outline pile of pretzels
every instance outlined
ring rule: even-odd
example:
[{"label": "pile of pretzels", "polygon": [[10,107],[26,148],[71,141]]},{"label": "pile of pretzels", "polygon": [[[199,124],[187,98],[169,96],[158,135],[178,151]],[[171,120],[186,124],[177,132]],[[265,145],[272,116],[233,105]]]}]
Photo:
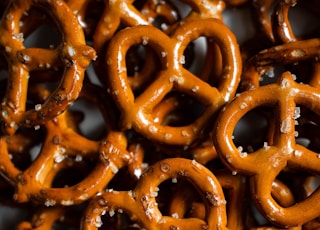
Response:
[{"label": "pile of pretzels", "polygon": [[[124,229],[173,230],[194,229],[205,230],[278,229],[307,230],[320,229],[320,113],[320,24],[317,18],[320,13],[320,1],[313,0],[79,0],[1,0],[0,5],[0,125],[0,210],[5,217],[6,210],[14,210],[17,214],[13,217],[2,218],[0,229],[36,230],[57,229]],[[243,25],[231,16],[233,28],[225,22],[225,14],[233,15],[241,11],[248,17]],[[244,42],[233,31],[234,26],[238,31],[249,31]],[[314,19],[306,26],[298,27],[305,18]]]}]

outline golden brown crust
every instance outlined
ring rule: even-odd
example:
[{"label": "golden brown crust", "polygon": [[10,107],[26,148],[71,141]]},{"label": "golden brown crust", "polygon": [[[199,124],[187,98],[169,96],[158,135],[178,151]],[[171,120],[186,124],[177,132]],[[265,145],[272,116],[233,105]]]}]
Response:
[{"label": "golden brown crust", "polygon": [[[17,209],[29,215],[5,229],[48,229],[62,226],[86,229],[167,229],[171,230],[194,229],[318,229],[319,223],[318,199],[320,138],[319,105],[319,40],[316,26],[296,32],[297,20],[292,20],[291,14],[307,12],[316,19],[319,5],[318,1],[274,0],[183,0],[179,1],[155,0],[134,1],[104,0],[14,0],[0,2],[0,78],[1,122],[4,130],[0,132],[0,205]],[[46,47],[27,44],[32,37],[44,27],[58,31],[56,44]],[[246,20],[243,25],[237,21],[239,14],[244,12]],[[237,36],[247,32],[247,40],[243,42]],[[304,23],[304,16],[298,23]]]}]

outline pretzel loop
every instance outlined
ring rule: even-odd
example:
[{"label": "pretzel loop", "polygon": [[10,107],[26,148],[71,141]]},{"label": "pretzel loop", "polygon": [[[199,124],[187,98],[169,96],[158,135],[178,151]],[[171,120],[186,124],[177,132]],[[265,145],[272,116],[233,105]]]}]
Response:
[{"label": "pretzel loop", "polygon": [[[5,129],[7,133],[13,134],[19,126],[34,126],[42,124],[56,116],[66,109],[68,105],[76,99],[81,89],[84,75],[84,71],[88,65],[95,57],[95,51],[90,47],[85,45],[85,41],[83,32],[76,18],[65,3],[57,0],[51,1],[23,1],[19,0],[11,3],[3,18],[0,28],[1,37],[0,44],[4,47],[9,66],[9,74],[7,92],[2,104],[2,119],[5,123]],[[19,22],[23,14],[29,10],[32,6],[39,6],[52,15],[54,20],[58,25],[63,35],[63,41],[61,45],[53,50],[49,50],[37,48],[25,48],[23,42],[23,35],[19,29]],[[27,92],[29,76],[30,71],[55,68],[60,66],[64,67],[65,71],[58,87],[43,104],[35,109],[26,110]]]},{"label": "pretzel loop", "polygon": [[[132,127],[144,135],[152,139],[165,143],[183,145],[190,144],[203,129],[212,114],[234,95],[239,80],[239,76],[241,69],[239,51],[232,33],[220,21],[212,19],[203,20],[199,24],[197,20],[186,23],[179,27],[170,38],[159,30],[155,28],[146,26],[138,26],[133,28],[129,28],[119,32],[111,42],[107,54],[106,59],[108,66],[108,73],[111,89],[110,91],[122,112],[122,128],[127,129]],[[203,81],[184,68],[181,61],[183,58],[183,52],[187,44],[200,36],[205,36],[211,38],[219,45],[225,65],[226,66],[223,74],[221,84],[216,88]],[[155,106],[173,89],[177,89],[181,92],[188,94],[197,99],[207,107],[203,114],[193,123],[189,125],[181,127],[162,126],[154,122],[152,112]],[[128,83],[126,70],[125,55],[127,51],[130,47],[141,43],[150,45],[158,54],[162,64],[162,69],[151,84],[139,95],[135,97]],[[112,61],[112,57],[117,57],[116,62]],[[127,37],[130,33],[130,39]]]},{"label": "pretzel loop", "polygon": [[[252,192],[258,206],[269,220],[277,224],[285,226],[293,226],[300,225],[311,220],[319,215],[319,211],[307,212],[312,202],[316,202],[320,195],[318,190],[306,199],[292,206],[284,208],[279,205],[271,195],[272,187],[272,183],[280,172],[288,166],[294,168],[308,171],[318,174],[319,170],[320,161],[317,154],[300,145],[295,142],[295,126],[294,115],[296,104],[302,105],[313,111],[318,115],[320,111],[317,102],[320,98],[320,92],[316,89],[307,85],[300,85],[293,81],[290,73],[285,72],[278,81],[278,83],[260,87],[254,90],[246,91],[232,101],[221,114],[219,121],[216,126],[214,140],[217,151],[224,161],[232,170],[252,176]],[[265,146],[250,154],[243,154],[234,144],[232,138],[233,131],[236,125],[242,116],[251,110],[260,106],[271,106],[275,107],[275,130],[271,145]],[[300,213],[304,213],[302,217]]]}]

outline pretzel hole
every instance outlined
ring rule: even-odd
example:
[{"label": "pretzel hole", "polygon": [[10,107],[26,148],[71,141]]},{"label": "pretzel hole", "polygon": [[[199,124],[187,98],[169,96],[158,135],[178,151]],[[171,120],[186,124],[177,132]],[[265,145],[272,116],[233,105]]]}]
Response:
[{"label": "pretzel hole", "polygon": [[283,63],[277,63],[277,65],[271,66],[267,67],[269,68],[264,68],[264,69],[259,80],[261,86],[276,83],[281,75],[285,72],[288,71],[292,74],[293,78],[296,82],[301,83],[307,84],[312,80],[312,76],[314,69],[314,63],[311,61],[305,61],[303,62],[291,63],[287,64]]},{"label": "pretzel hole", "polygon": [[[278,203],[284,207],[289,207],[297,203],[302,202],[306,199],[317,190],[320,184],[320,180],[319,176],[312,173],[310,173],[305,170],[298,170],[291,168],[283,169],[277,177],[277,180],[281,181],[285,186],[289,189],[293,196],[294,197],[290,199],[287,189],[282,189],[278,195],[273,194],[273,197]],[[282,199],[278,199],[282,196]]]},{"label": "pretzel hole", "polygon": [[66,165],[65,166],[65,167],[58,171],[53,180],[52,183],[51,187],[54,188],[60,188],[69,187],[77,184],[87,177],[94,167],[94,163],[92,161],[83,159],[79,161],[74,158],[68,157],[61,162]]},{"label": "pretzel hole", "polygon": [[144,46],[140,45],[136,45],[131,47],[130,47],[126,54],[126,58],[127,72],[128,76],[131,77],[137,74],[141,69],[146,59],[146,50]]},{"label": "pretzel hole", "polygon": [[166,201],[166,204],[170,206],[167,211],[163,209],[162,213],[175,218],[192,218],[205,219],[206,213],[206,207],[203,199],[194,185],[185,179],[178,178],[180,179],[176,182],[176,186],[172,186],[171,193],[174,195],[167,197],[171,199]]},{"label": "pretzel hole", "polygon": [[[237,40],[240,45],[244,44],[247,41],[254,36],[255,32],[256,33],[252,18],[254,18],[250,9],[250,7],[227,7],[223,12],[222,14],[223,18],[223,22],[228,26],[235,35]],[[236,23],[233,22],[238,22]]]},{"label": "pretzel hole", "polygon": [[28,168],[37,157],[41,150],[43,139],[41,136],[43,136],[42,130],[35,130],[32,128],[19,128],[15,135],[7,138],[8,151],[10,160],[16,168],[22,171]]},{"label": "pretzel hole", "polygon": [[[205,68],[206,59],[207,51],[207,44],[206,37],[203,37],[203,36],[198,38],[190,43],[188,45],[184,51],[184,65],[183,63],[184,68],[186,68],[195,75],[200,77],[204,74],[206,74],[207,73],[203,73]],[[209,54],[213,56],[215,55],[211,54]]]},{"label": "pretzel hole", "polygon": [[[20,24],[22,26],[21,30],[25,29],[27,31],[23,34],[27,34],[24,40],[24,46],[28,48],[34,47],[41,48],[55,48],[60,44],[62,40],[62,36],[61,32],[57,29],[56,24],[49,15],[45,12],[41,10],[36,7],[34,7],[24,14],[26,15],[21,19]],[[39,21],[41,23],[39,26]]]},{"label": "pretzel hole", "polygon": [[9,75],[7,62],[2,54],[0,54],[0,100],[2,100],[5,94],[6,89],[7,85],[7,82]]},{"label": "pretzel hole", "polygon": [[255,205],[255,204],[252,203],[251,199],[249,199],[249,203],[251,203],[247,206],[249,206],[249,211],[251,215],[250,221],[252,222],[251,225],[255,226],[253,227],[261,226],[263,230],[265,226],[271,225],[268,221],[258,209]]},{"label": "pretzel hole", "polygon": [[98,23],[98,19],[102,17],[101,16],[105,7],[104,2],[102,1],[86,1],[87,4],[85,8],[85,12],[82,12],[83,9],[80,9],[80,12],[78,11],[79,9],[77,9],[78,16],[78,20],[85,33],[86,37],[86,41],[91,41],[97,25]]},{"label": "pretzel hole", "polygon": [[53,228],[51,229],[68,230],[76,230],[80,229],[79,216],[81,216],[82,212],[83,208],[84,210],[85,205],[81,204],[82,205],[75,205],[67,208],[63,214],[60,217],[53,225]]},{"label": "pretzel hole", "polygon": [[89,80],[92,84],[103,87],[103,85],[100,80],[95,70],[94,66],[95,65],[91,62],[88,66],[85,73],[87,78],[89,78]]},{"label": "pretzel hole", "polygon": [[114,229],[121,230],[132,229],[130,230],[139,229],[144,229],[143,227],[139,225],[139,223],[132,220],[131,219],[129,214],[125,212],[125,210],[118,208],[110,207],[106,212],[106,214],[100,217],[102,221],[98,221],[96,227],[101,226],[97,229]]},{"label": "pretzel hole", "polygon": [[[137,181],[135,177],[129,171],[127,166],[117,169],[110,169],[113,170],[115,174],[112,179],[108,184],[108,189],[112,190],[121,191],[129,191],[134,189]],[[123,181],[126,181],[126,183],[123,183]]]},{"label": "pretzel hole", "polygon": [[[26,108],[27,110],[34,109],[35,109],[36,105],[39,104],[43,104],[48,98],[51,93],[58,87],[58,83],[55,78],[58,77],[57,73],[53,73],[52,71],[46,73],[42,72],[30,72],[30,79],[28,83]],[[43,78],[42,80],[40,79]]]},{"label": "pretzel hole", "polygon": [[155,27],[163,31],[169,30],[168,29],[170,26],[170,22],[163,16],[159,15],[153,19],[152,24]]},{"label": "pretzel hole", "polygon": [[[244,156],[257,150],[268,145],[268,132],[270,127],[269,124],[269,119],[273,117],[272,112],[270,108],[262,107],[258,107],[252,110],[247,113],[240,119],[235,127],[233,134],[233,140],[240,153]],[[242,105],[239,105],[239,109],[241,109]]]},{"label": "pretzel hole", "polygon": [[[12,197],[14,193],[14,187],[10,185],[8,181],[3,177],[0,177],[0,194],[2,194],[0,201],[2,204],[6,203],[11,203],[9,202]],[[4,205],[0,205],[2,206]]]},{"label": "pretzel hole", "polygon": [[26,205],[19,206],[11,204],[6,204],[1,202],[0,209],[1,217],[0,226],[4,226],[9,229],[16,229],[18,223],[27,219],[30,215],[30,207],[24,206]]},{"label": "pretzel hole", "polygon": [[[201,103],[190,96],[186,94],[179,94],[173,93],[169,95],[165,98],[170,98],[170,96],[174,95],[177,100],[173,103],[175,103],[171,110],[167,111],[167,113],[162,114],[162,118],[160,122],[162,126],[180,127],[189,125],[195,121],[196,119],[200,117],[203,112],[205,108]],[[156,120],[160,119],[158,117],[154,117],[155,121]],[[164,99],[164,104],[166,103]]]},{"label": "pretzel hole", "polygon": [[106,134],[105,125],[104,119],[98,106],[91,101],[84,98],[79,98],[70,106],[68,110],[73,113],[72,118],[73,116],[74,122],[73,129],[81,135],[91,140],[100,140]]},{"label": "pretzel hole", "polygon": [[[290,7],[288,14],[288,18],[294,34],[298,37],[312,38],[318,36],[319,36],[319,32],[320,24],[315,22],[319,22],[319,13],[320,11],[318,10],[319,4],[310,2],[307,3],[303,1],[297,1],[297,3],[294,7]],[[309,15],[306,18],[305,15]]]},{"label": "pretzel hole", "polygon": [[147,40],[145,40],[142,45],[135,45],[130,47],[126,54],[126,69],[129,82],[131,87],[135,94],[140,94],[142,90],[146,88],[152,81],[153,77],[156,73],[161,67],[161,63],[159,58],[156,54],[155,50],[149,45]]},{"label": "pretzel hole", "polygon": [[295,125],[295,137],[296,143],[302,145],[312,151],[316,153],[320,153],[320,127],[318,122],[319,116],[305,107],[300,105],[297,105],[295,109],[295,113],[294,115],[296,127]]},{"label": "pretzel hole", "polygon": [[291,65],[289,70],[293,75],[295,77],[295,81],[299,83],[308,84],[309,84],[313,77],[315,69],[315,67],[314,65],[318,62],[314,62],[311,58],[311,60],[297,63],[293,63],[293,65]]}]

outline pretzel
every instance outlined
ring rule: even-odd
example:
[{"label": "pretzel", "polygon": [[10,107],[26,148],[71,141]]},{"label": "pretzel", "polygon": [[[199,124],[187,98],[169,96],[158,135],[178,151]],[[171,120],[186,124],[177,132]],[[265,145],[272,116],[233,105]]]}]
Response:
[{"label": "pretzel", "polygon": [[[159,30],[153,27],[147,26],[139,26],[121,31],[117,34],[111,42],[107,54],[106,59],[108,67],[108,73],[110,84],[110,91],[114,99],[117,103],[122,113],[122,119],[121,128],[126,129],[133,128],[148,138],[169,144],[188,145],[197,138],[213,115],[220,107],[234,95],[238,83],[241,66],[241,62],[235,40],[231,32],[219,21],[212,19],[211,20],[193,21],[186,23],[177,29],[172,37],[170,38]],[[223,58],[223,62],[227,67],[220,84],[217,88],[211,86],[184,69],[180,61],[183,52],[188,43],[202,35],[207,36],[215,40],[220,47]],[[128,83],[127,76],[125,69],[126,65],[124,57],[128,49],[132,46],[146,41],[159,55],[163,54],[162,61],[162,69],[154,81],[139,96],[135,97]],[[207,107],[199,118],[191,124],[183,127],[178,127],[162,126],[154,121],[152,117],[152,110],[173,88],[194,97]],[[131,39],[127,39],[129,34]],[[117,60],[112,59],[117,56]]]},{"label": "pretzel", "polygon": [[[306,107],[316,113],[319,111],[316,105],[319,95],[318,90],[310,86],[298,84],[294,82],[290,73],[286,72],[282,74],[277,84],[272,84],[260,87],[256,89],[244,92],[232,101],[221,114],[215,129],[215,133],[214,140],[217,151],[227,166],[233,170],[251,176],[252,190],[252,196],[256,204],[268,220],[282,226],[294,226],[303,224],[313,219],[319,215],[318,210],[309,210],[311,203],[315,203],[319,196],[319,192],[316,191],[306,199],[296,204],[289,207],[284,207],[277,203],[271,195],[271,185],[277,175],[288,166],[294,168],[314,173],[319,173],[318,169],[319,163],[318,155],[312,151],[295,142],[295,129],[294,114],[295,108],[298,104]],[[249,154],[241,153],[234,144],[232,138],[232,134],[235,126],[241,117],[249,111],[259,106],[275,106],[275,130],[271,145],[263,147]]]},{"label": "pretzel", "polygon": [[[39,1],[35,2],[30,0],[28,1],[16,1],[11,3],[3,16],[0,27],[1,38],[0,43],[8,62],[9,68],[9,73],[8,84],[5,98],[3,99],[1,116],[5,126],[4,128],[7,133],[12,134],[17,130],[19,126],[36,126],[42,124],[55,117],[67,108],[69,104],[76,99],[81,89],[84,72],[90,61],[95,58],[95,52],[91,47],[86,46],[82,30],[76,18],[64,2],[56,0],[52,1]],[[19,29],[19,21],[25,12],[36,6],[42,7],[47,12],[53,15],[53,18],[60,28],[63,35],[63,40],[60,46],[52,50],[48,49],[34,48],[25,48],[23,42],[23,35]],[[59,86],[56,89],[44,103],[38,105],[33,109],[26,110],[26,97],[28,86],[29,75],[30,71],[42,71],[48,68],[59,68],[63,67],[65,71],[61,78]]]},{"label": "pretzel", "polygon": [[[105,9],[94,34],[93,43],[94,48],[99,51],[99,56],[104,56],[104,48],[108,46],[108,43],[112,37],[120,27],[119,25],[121,21],[127,27],[139,25],[153,25],[157,26],[157,17],[164,18],[164,22],[159,25],[160,28],[168,34],[172,34],[179,25],[187,21],[206,18],[217,18],[222,19],[222,12],[225,7],[223,2],[219,0],[211,1],[188,0],[183,2],[189,5],[192,9],[186,17],[180,20],[177,20],[180,18],[179,13],[173,5],[166,1],[160,1],[156,3],[148,0],[141,7],[140,11],[132,5],[132,1],[107,1]],[[134,91],[139,90],[145,85],[149,83],[151,74],[154,75],[155,63],[153,56],[147,53],[143,66],[139,68],[139,71],[134,71],[134,75],[129,75],[129,83]],[[104,59],[99,58],[95,64],[95,68],[102,83],[108,87],[108,83],[104,75]],[[209,59],[205,65],[207,68],[212,68],[212,63]]]},{"label": "pretzel", "polygon": [[[227,229],[226,224],[225,205],[223,193],[218,181],[211,172],[201,165],[193,161],[181,158],[171,158],[162,160],[149,167],[138,182],[133,191],[106,191],[92,200],[87,208],[82,223],[83,230],[96,229],[102,226],[101,217],[105,212],[112,213],[117,210],[121,210],[125,212],[139,225],[143,225],[144,228],[151,229],[188,229],[191,224],[194,228],[201,229]],[[206,220],[194,218],[181,219],[162,215],[157,206],[156,196],[157,192],[157,188],[161,183],[171,178],[181,178],[186,179],[192,183],[198,190],[206,206]]]},{"label": "pretzel", "polygon": [[[5,175],[16,188],[14,199],[18,202],[34,201],[49,206],[62,205],[67,206],[81,203],[88,199],[105,187],[119,169],[131,162],[135,162],[132,155],[126,149],[127,142],[125,136],[122,132],[118,132],[112,126],[112,122],[106,120],[109,128],[108,136],[99,141],[90,140],[81,135],[71,128],[68,121],[70,115],[67,110],[52,121],[48,121],[43,127],[46,132],[40,152],[38,156],[26,170],[22,171],[16,168],[11,161],[9,157],[8,146],[8,140],[4,137],[0,138],[1,146],[0,156],[1,173]],[[78,156],[84,160],[88,160],[92,165],[92,160],[97,164],[85,178],[76,184],[66,188],[55,188],[51,187],[53,178],[59,170],[69,166],[65,159],[71,158],[75,160]],[[99,95],[99,88],[95,87],[90,88],[88,84],[82,91],[82,96],[94,101],[100,101],[102,95]],[[104,108],[102,105],[101,111],[105,115]],[[94,177],[95,183],[91,182]],[[137,169],[136,165],[133,169]]]},{"label": "pretzel", "polygon": [[[104,1],[104,8],[102,14],[98,20],[96,27],[93,33],[93,46],[98,53],[99,57],[95,63],[94,67],[101,82],[105,85],[107,85],[105,74],[104,62],[105,50],[110,40],[118,30],[125,26],[129,27],[139,25],[151,25],[157,17],[163,17],[167,23],[171,24],[177,20],[178,15],[174,8],[168,3],[163,1],[155,3],[154,1],[148,0],[143,3],[141,9],[137,9],[133,4],[133,0],[125,1],[115,1]],[[132,78],[130,78],[130,85],[136,90],[140,90],[148,81],[149,77],[153,72],[156,67],[155,59],[153,57],[153,53],[150,53],[147,48],[146,52],[146,56],[141,65],[135,66],[133,66],[133,71]],[[139,55],[132,53],[136,60],[133,61],[133,65],[135,65],[138,59]],[[129,57],[128,62],[132,60]],[[80,14],[79,16],[83,18]],[[128,68],[129,72],[130,68]]]}]

